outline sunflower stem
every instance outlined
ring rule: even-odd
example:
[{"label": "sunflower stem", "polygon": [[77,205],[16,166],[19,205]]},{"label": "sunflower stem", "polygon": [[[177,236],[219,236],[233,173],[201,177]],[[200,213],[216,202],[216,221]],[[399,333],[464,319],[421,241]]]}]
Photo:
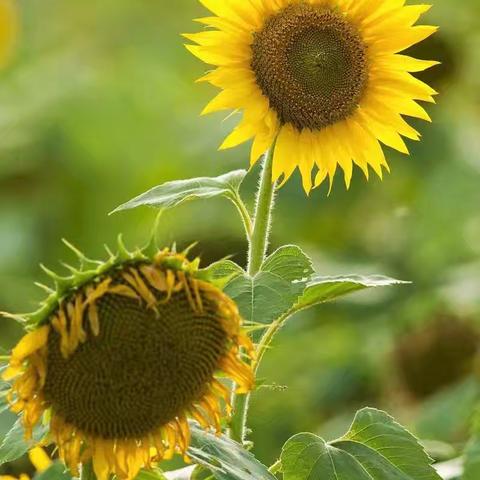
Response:
[{"label": "sunflower stem", "polygon": [[[275,185],[272,179],[273,159],[276,140],[265,156],[263,163],[258,190],[256,197],[256,204],[252,235],[249,242],[248,257],[248,273],[252,278],[258,273],[265,259],[268,247],[273,208],[274,206],[274,195]],[[233,393],[232,397],[233,415],[231,421],[229,434],[232,439],[244,445],[246,439],[248,411],[250,400],[250,394],[239,394]]]},{"label": "sunflower stem", "polygon": [[253,277],[258,273],[264,261],[268,246],[274,201],[274,195],[275,185],[272,181],[273,158],[276,140],[270,149],[267,153],[264,160],[256,200],[256,205],[253,229],[252,237],[249,245],[248,260],[248,274]]}]

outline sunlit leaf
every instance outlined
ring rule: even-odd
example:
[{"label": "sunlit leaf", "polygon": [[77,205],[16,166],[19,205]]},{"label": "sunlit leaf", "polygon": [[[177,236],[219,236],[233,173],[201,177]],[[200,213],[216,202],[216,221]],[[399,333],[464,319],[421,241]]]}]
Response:
[{"label": "sunlit leaf", "polygon": [[29,449],[39,442],[46,434],[46,427],[42,426],[36,427],[33,432],[33,438],[30,442],[25,441],[24,430],[21,419],[20,417],[5,436],[0,446],[0,465],[17,459],[27,453]]},{"label": "sunlit leaf", "polygon": [[224,436],[217,436],[206,432],[194,426],[192,428],[192,445],[189,450],[188,454],[194,462],[198,463],[209,469],[216,480],[276,480],[274,476],[268,471],[267,467],[258,461],[251,453],[246,450],[239,444]]},{"label": "sunlit leaf", "polygon": [[304,309],[318,304],[327,302],[349,294],[367,289],[398,285],[404,285],[410,283],[383,276],[367,276],[352,275],[348,276],[338,276],[330,277],[316,276],[310,280],[302,296],[295,307],[299,310]]},{"label": "sunlit leaf", "polygon": [[431,464],[431,460],[415,437],[385,413],[374,409],[368,408],[358,412],[348,433],[340,439],[328,443],[314,434],[304,433],[292,437],[284,446],[281,457],[283,480],[439,480],[440,478]]},{"label": "sunlit leaf", "polygon": [[311,261],[305,253],[297,246],[286,246],[280,248],[266,259],[260,271],[253,277],[245,273],[236,276],[225,286],[225,291],[237,304],[243,317],[248,321],[267,324],[291,309],[303,292],[308,280],[313,272]]},{"label": "sunlit leaf", "polygon": [[168,182],[153,188],[116,208],[112,213],[132,209],[143,206],[147,206],[162,209],[169,209],[191,200],[206,199],[223,196],[231,198],[235,197],[238,193],[240,187],[247,173],[245,170],[238,170],[216,177],[205,177]]},{"label": "sunlit leaf", "polygon": [[222,260],[212,264],[208,267],[202,270],[201,269],[201,274],[210,280],[218,285],[222,288],[235,278],[242,275],[245,275],[245,271],[238,265],[234,262],[230,260]]}]

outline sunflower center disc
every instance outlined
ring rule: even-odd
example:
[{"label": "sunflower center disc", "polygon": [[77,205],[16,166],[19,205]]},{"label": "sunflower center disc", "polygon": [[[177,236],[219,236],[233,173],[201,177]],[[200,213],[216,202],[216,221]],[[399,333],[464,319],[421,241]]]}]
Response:
[{"label": "sunflower center disc", "polygon": [[356,28],[340,13],[326,8],[305,3],[299,3],[287,7],[267,20],[262,30],[256,34],[252,46],[253,54],[252,65],[258,84],[283,124],[292,123],[298,130],[307,129],[318,130],[347,118],[354,110],[358,104],[364,91],[368,76],[366,48]]},{"label": "sunflower center disc", "polygon": [[48,340],[48,355],[45,397],[57,415],[86,434],[106,439],[125,438],[140,438],[166,424],[185,411],[194,402],[202,398],[227,347],[227,336],[220,324],[216,305],[203,297],[204,311],[198,314],[193,311],[185,292],[183,290],[174,294],[168,303],[158,305],[158,315],[139,301],[117,295],[107,294],[97,302],[100,321],[100,334],[96,338],[84,322],[89,338],[66,360],[60,352],[60,335],[52,329]]}]

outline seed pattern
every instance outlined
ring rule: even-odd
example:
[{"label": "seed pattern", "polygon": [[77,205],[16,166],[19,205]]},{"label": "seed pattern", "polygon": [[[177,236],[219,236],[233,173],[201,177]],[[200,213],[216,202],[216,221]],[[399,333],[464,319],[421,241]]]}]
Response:
[{"label": "seed pattern", "polygon": [[[221,325],[215,303],[200,294],[203,306],[202,311],[193,309],[185,289],[173,294],[168,302],[158,303],[155,309],[149,308],[137,299],[110,293],[100,298],[96,304],[101,327],[95,337],[85,313],[83,323],[89,341],[82,344],[66,359],[61,350],[61,335],[52,329],[49,336],[46,385],[44,389],[45,397],[55,412],[68,423],[88,434],[107,439],[118,438],[139,438],[172,420],[194,402],[204,395],[204,386],[212,381],[214,373],[227,348],[227,336]],[[130,267],[130,271],[134,270],[145,286],[149,284],[139,270]],[[128,283],[119,276],[111,283],[111,287]],[[153,297],[160,301],[160,294],[152,288],[147,287]]]},{"label": "seed pattern", "polygon": [[252,47],[252,68],[262,92],[269,99],[271,107],[275,110],[283,124],[291,124],[300,131],[304,129],[319,130],[346,118],[352,113],[359,103],[367,83],[368,75],[366,48],[356,29],[339,12],[320,6],[301,2],[287,7],[267,20],[262,30],[256,34]]}]

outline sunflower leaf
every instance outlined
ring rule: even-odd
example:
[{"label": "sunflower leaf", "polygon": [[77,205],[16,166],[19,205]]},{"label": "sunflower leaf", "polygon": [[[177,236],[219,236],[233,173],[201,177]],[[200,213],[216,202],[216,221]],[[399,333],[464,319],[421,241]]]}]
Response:
[{"label": "sunflower leaf", "polygon": [[374,288],[397,285],[405,285],[411,283],[383,276],[368,276],[351,275],[347,276],[335,276],[331,277],[315,276],[310,280],[303,294],[298,301],[294,310],[302,310],[313,306],[319,304],[328,302],[349,294],[367,289]]},{"label": "sunflower leaf", "polygon": [[151,189],[116,208],[112,213],[137,208],[143,206],[148,206],[161,209],[169,209],[180,205],[190,200],[207,199],[223,196],[232,199],[237,198],[240,187],[247,173],[247,170],[238,170],[216,177],[205,177],[167,182]]},{"label": "sunflower leaf", "polygon": [[201,275],[221,288],[223,288],[230,282],[237,277],[245,274],[245,272],[239,265],[234,262],[230,260],[221,260],[212,264],[206,268],[200,271]]},{"label": "sunflower leaf", "polygon": [[316,480],[320,478],[328,480],[440,480],[439,476],[431,465],[431,460],[416,438],[384,412],[369,407],[358,412],[349,431],[344,437],[329,443],[314,434],[302,433],[291,438],[284,446],[281,457],[282,472],[284,480]]},{"label": "sunflower leaf", "polygon": [[234,276],[226,285],[225,291],[237,304],[244,319],[252,323],[268,324],[290,310],[303,293],[309,279],[313,272],[312,263],[306,254],[297,246],[285,246],[280,248],[267,258],[263,264],[260,271],[253,277],[245,273]]},{"label": "sunflower leaf", "polygon": [[60,462],[55,462],[48,468],[44,471],[36,475],[35,476],[35,480],[69,480],[73,478],[69,473],[64,464]]},{"label": "sunflower leaf", "polygon": [[24,435],[24,431],[21,418],[18,418],[14,425],[5,436],[0,446],[0,465],[15,460],[28,452],[28,450],[38,443],[45,435],[47,431],[47,427],[43,426],[37,426],[33,431],[33,437],[31,441],[26,441]]},{"label": "sunflower leaf", "polygon": [[191,479],[192,480],[215,480],[215,478],[211,472],[207,469],[199,465],[197,465],[192,474]]},{"label": "sunflower leaf", "polygon": [[258,461],[251,453],[246,450],[239,444],[224,436],[219,437],[205,431],[192,424],[192,445],[188,452],[189,457],[195,462],[207,468],[216,480],[276,480],[274,476],[269,472],[267,467]]}]

